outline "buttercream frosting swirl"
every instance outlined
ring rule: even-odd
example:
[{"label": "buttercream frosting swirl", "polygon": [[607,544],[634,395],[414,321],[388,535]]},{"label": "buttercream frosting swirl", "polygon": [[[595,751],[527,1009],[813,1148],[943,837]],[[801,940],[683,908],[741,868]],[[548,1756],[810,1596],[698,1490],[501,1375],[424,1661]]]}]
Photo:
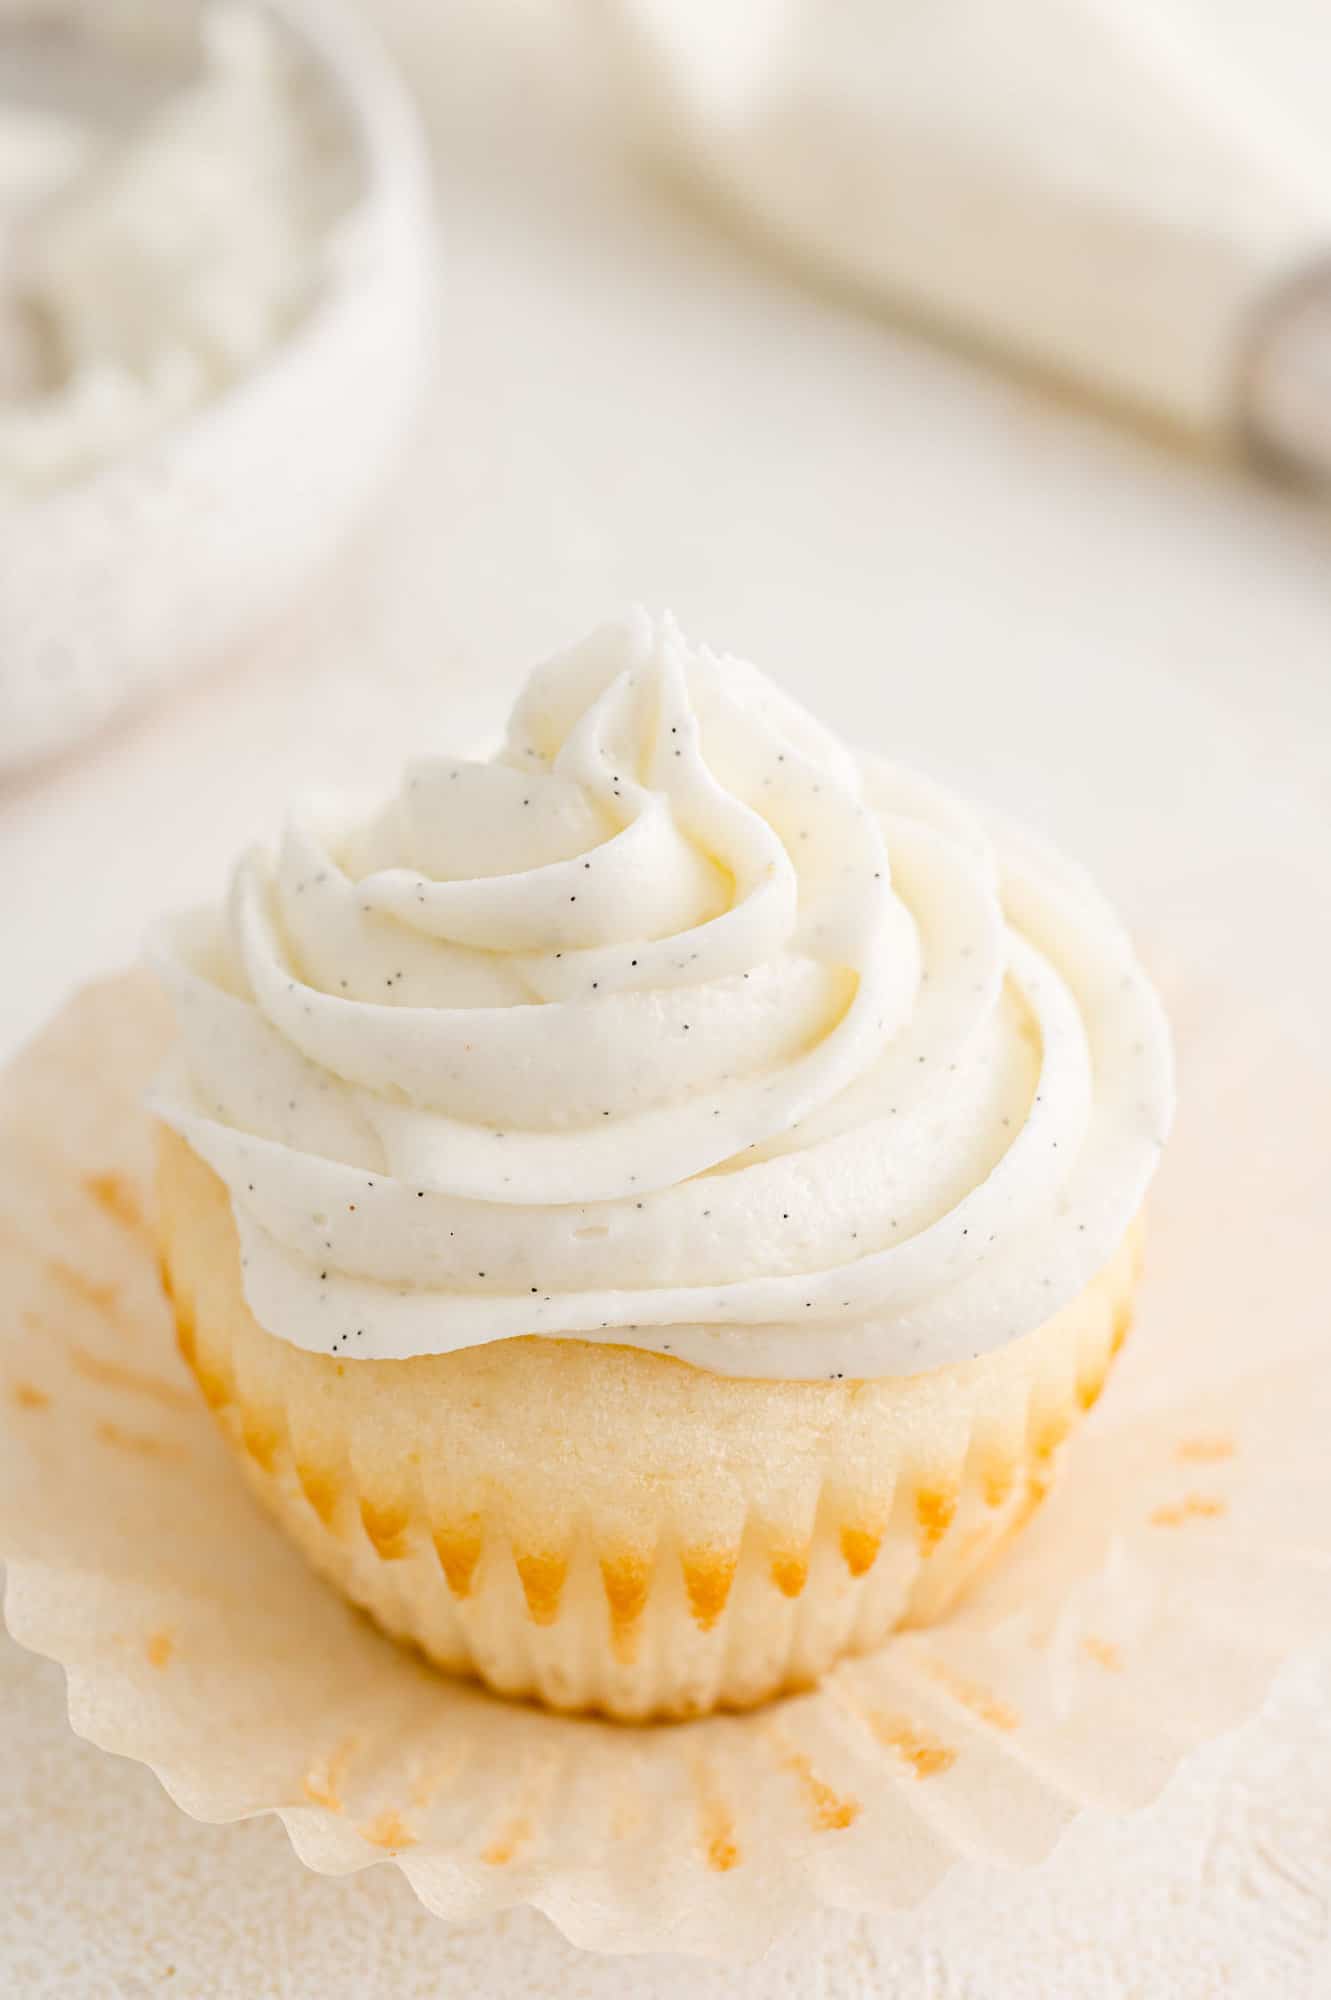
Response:
[{"label": "buttercream frosting swirl", "polygon": [[979,1354],[1031,1329],[1077,1293],[1111,1255],[1143,1198],[1172,1114],[1171,1048],[1159,1005],[1120,925],[1084,876],[1007,825],[993,833],[928,782],[843,746],[754,668],[687,643],[672,622],[635,614],[535,672],[493,757],[418,759],[382,811],[322,798],[292,816],[275,859],[254,851],[238,863],[226,908],[172,921],[154,948],[183,1030],[155,1106],[227,1184],[239,1230],[246,1297],[261,1325],[300,1346],[351,1357],[402,1357],[528,1334],[633,1344],[728,1374],[794,1379],[910,1373]]}]

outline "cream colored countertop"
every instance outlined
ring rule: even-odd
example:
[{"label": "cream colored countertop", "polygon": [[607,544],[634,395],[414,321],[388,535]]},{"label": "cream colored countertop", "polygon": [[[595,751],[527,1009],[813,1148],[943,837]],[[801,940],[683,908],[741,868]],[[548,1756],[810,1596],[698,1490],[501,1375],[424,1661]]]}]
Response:
[{"label": "cream colored countertop", "polygon": [[[1265,949],[1282,992],[1283,1024],[1327,1059],[1313,918],[1331,844],[1331,522],[1323,512],[1184,461],[817,296],[758,262],[625,169],[544,9],[383,3],[381,13],[423,90],[438,152],[444,293],[439,380],[400,484],[325,588],[248,659],[0,797],[0,1052],[13,1048],[80,978],[128,960],[156,910],[210,891],[238,845],[275,822],[284,796],[307,779],[386,775],[409,742],[467,743],[493,724],[522,668],[630,598],[672,606],[688,630],[753,656],[842,728],[1041,824],[1094,867],[1138,928],[1148,956]],[[1157,1806],[1129,1821],[1085,1819],[1039,1872],[998,1876],[960,1870],[923,1912],[878,1920],[827,1919],[749,1970],[582,1957],[532,1914],[448,1932],[384,1869],[338,1883],[306,1874],[274,1824],[204,1829],[182,1818],[146,1772],[100,1755],[69,1734],[57,1672],[0,1640],[0,1987],[39,2000],[48,1995],[519,1996],[928,1996],[928,2000],[1323,1995],[1331,1986],[1331,1662],[1292,1662],[1260,1719],[1186,1765]],[[1331,82],[1331,39],[1302,0],[1264,11],[1229,0],[1212,14],[1311,111],[1310,64]],[[1191,936],[1189,884],[1220,868],[1234,874],[1234,936]],[[1305,875],[1310,935],[1295,934],[1262,894],[1275,869],[1285,905]]]}]

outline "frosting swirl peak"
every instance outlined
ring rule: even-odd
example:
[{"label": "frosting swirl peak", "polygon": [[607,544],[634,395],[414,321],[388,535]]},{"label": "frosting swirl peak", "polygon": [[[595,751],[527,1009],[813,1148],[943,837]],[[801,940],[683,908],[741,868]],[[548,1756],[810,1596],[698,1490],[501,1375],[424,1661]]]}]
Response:
[{"label": "frosting swirl peak", "polygon": [[794,1378],[914,1372],[991,1348],[1046,1319],[1106,1262],[1139,1204],[1171,1115],[1169,1043],[1157,1002],[1115,920],[1083,877],[1005,829],[1000,860],[981,825],[923,781],[849,752],[753,668],[688,645],[672,623],[638,614],[536,671],[493,758],[417,760],[386,808],[367,815],[345,800],[316,800],[290,820],[276,861],[252,852],[237,867],[227,908],[167,925],[154,952],[184,1031],[156,1107],[228,1184],[240,1234],[247,1299],[261,1325],[299,1345],[350,1356],[397,1357],[530,1333],[639,1344],[726,1373]]}]

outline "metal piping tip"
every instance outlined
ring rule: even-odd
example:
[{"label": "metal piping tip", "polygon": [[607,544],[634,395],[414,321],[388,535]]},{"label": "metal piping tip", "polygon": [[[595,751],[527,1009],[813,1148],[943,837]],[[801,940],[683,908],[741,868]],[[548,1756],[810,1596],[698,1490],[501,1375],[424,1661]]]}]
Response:
[{"label": "metal piping tip", "polygon": [[1250,346],[1241,384],[1240,414],[1243,433],[1251,456],[1262,468],[1306,484],[1331,485],[1331,265],[1330,261],[1311,270],[1276,295],[1261,316]]}]

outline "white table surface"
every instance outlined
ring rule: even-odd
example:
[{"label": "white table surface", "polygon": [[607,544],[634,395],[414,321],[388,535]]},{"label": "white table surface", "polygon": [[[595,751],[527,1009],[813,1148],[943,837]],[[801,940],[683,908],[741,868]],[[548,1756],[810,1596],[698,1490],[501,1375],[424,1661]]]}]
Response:
[{"label": "white table surface", "polygon": [[[412,64],[438,145],[444,290],[440,380],[400,482],[333,577],[247,658],[0,796],[0,1054],[14,1048],[82,977],[130,960],[153,913],[212,891],[238,845],[274,827],[285,796],[307,780],[386,776],[408,744],[464,745],[495,723],[523,667],[633,597],[674,608],[687,630],[755,657],[844,729],[1022,812],[1088,859],[1130,914],[1157,927],[1186,899],[1188,792],[1262,777],[1281,827],[1234,825],[1235,866],[1297,851],[1323,884],[1331,829],[1331,522],[1318,510],[1176,458],[817,296],[738,249],[624,167],[548,8],[387,0],[376,10]],[[306,1874],[273,1822],[204,1829],[180,1816],[146,1771],[102,1755],[70,1735],[57,1671],[0,1639],[0,1991],[25,1995],[414,1996],[927,1996],[927,2000],[1240,1995],[1302,2000],[1331,1991],[1331,1662],[1291,1662],[1259,1719],[1188,1762],[1155,1808],[1128,1820],[1086,1818],[1042,1869],[1022,1876],[957,1872],[923,1912],[810,1926],[749,1970],[583,1956],[530,1912],[455,1931],[428,1917],[389,1868],[337,1883]],[[1305,0],[1227,0],[1210,15],[1311,119],[1331,78],[1331,38]],[[1128,811],[1159,840],[1159,879],[1147,882],[1120,837]]]}]

